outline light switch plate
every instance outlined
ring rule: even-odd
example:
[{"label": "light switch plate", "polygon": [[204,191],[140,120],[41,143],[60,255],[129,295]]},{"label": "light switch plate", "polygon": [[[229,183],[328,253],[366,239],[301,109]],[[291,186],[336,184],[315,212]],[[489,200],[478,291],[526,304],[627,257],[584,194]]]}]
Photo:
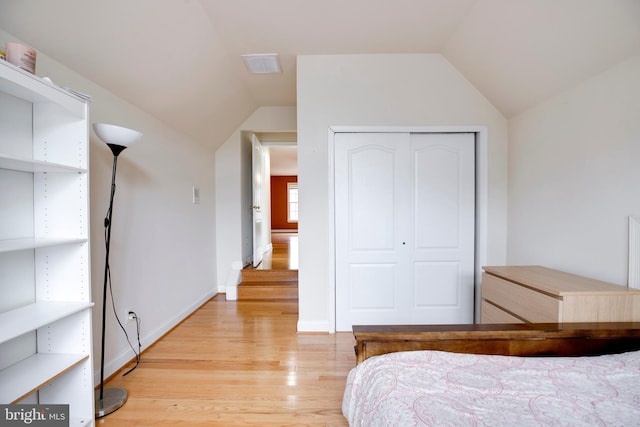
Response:
[{"label": "light switch plate", "polygon": [[195,186],[193,186],[192,189],[192,200],[193,204],[199,204],[200,202],[200,197],[199,188],[198,188]]}]

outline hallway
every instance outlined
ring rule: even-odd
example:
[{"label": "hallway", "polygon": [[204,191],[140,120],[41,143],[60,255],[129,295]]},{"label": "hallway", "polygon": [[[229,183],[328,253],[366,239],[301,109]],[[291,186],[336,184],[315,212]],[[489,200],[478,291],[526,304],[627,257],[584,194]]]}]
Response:
[{"label": "hallway", "polygon": [[258,270],[298,270],[298,236],[297,232],[273,232],[271,236],[272,242],[272,250],[265,253],[262,262],[255,268]]}]

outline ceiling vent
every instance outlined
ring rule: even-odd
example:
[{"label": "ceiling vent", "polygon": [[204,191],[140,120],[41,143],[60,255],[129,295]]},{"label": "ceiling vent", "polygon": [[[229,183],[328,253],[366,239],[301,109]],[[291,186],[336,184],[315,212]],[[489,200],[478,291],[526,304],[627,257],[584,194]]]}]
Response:
[{"label": "ceiling vent", "polygon": [[282,72],[278,58],[278,54],[246,54],[241,56],[247,68],[250,72],[255,74],[278,73]]}]

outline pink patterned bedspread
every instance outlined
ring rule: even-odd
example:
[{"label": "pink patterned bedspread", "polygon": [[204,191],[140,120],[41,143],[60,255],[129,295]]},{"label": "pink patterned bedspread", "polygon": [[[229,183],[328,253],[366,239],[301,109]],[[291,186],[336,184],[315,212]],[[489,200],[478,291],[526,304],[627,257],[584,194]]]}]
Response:
[{"label": "pink patterned bedspread", "polygon": [[613,355],[586,357],[522,357],[477,355],[430,351],[415,351],[394,353],[368,359],[349,372],[343,400],[343,413],[351,426],[604,426],[640,426],[640,351]]}]

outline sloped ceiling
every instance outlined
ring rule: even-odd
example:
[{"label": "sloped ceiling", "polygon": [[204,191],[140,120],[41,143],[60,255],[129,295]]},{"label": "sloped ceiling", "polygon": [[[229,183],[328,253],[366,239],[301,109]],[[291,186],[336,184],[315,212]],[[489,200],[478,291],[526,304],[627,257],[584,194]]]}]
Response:
[{"label": "sloped ceiling", "polygon": [[[635,0],[275,0],[0,0],[0,27],[46,54],[202,143],[216,148],[259,106],[296,105],[295,57],[304,54],[410,53],[441,53],[506,116],[510,117],[567,88],[614,65],[640,50],[640,1]],[[249,75],[239,55],[246,53],[279,53],[284,71],[276,75]]]}]

